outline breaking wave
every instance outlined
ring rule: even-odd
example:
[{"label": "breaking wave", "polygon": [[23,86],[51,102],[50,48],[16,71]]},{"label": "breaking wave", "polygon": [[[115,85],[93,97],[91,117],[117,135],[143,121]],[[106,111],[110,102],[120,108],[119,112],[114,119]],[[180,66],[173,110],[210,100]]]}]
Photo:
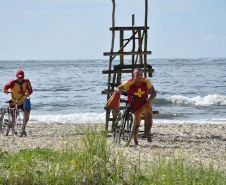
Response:
[{"label": "breaking wave", "polygon": [[208,106],[212,105],[219,106],[226,106],[226,96],[219,95],[215,94],[216,95],[210,95],[203,97],[199,96],[195,97],[192,98],[178,95],[175,95],[168,98],[166,100],[173,103],[173,104],[182,105],[191,105]]}]

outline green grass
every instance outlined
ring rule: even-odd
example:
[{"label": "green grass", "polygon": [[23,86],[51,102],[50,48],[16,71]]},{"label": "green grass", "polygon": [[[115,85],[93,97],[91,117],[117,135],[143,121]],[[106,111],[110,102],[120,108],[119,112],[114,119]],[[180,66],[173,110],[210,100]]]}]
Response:
[{"label": "green grass", "polygon": [[77,139],[74,145],[62,145],[61,151],[57,151],[47,148],[36,148],[33,150],[26,149],[16,153],[11,153],[0,150],[0,184],[56,184],[137,184],[178,184],[182,185],[187,184],[226,184],[225,173],[222,168],[215,169],[211,164],[209,167],[203,167],[202,162],[195,165],[192,163],[184,159],[182,155],[178,157],[173,156],[165,156],[159,153],[152,165],[147,163],[142,166],[139,160],[135,164],[127,161],[122,152],[114,153],[107,142],[107,135],[104,131],[100,134],[95,131],[91,131],[87,130],[85,135],[79,139]]}]

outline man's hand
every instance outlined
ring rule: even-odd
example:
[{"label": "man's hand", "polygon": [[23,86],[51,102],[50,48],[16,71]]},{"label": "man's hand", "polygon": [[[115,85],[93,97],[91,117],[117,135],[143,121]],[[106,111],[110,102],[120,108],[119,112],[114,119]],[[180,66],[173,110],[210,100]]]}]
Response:
[{"label": "man's hand", "polygon": [[118,88],[115,89],[116,93],[121,94],[123,93],[123,90]]},{"label": "man's hand", "polygon": [[9,93],[8,90],[3,90],[4,93],[7,94]]},{"label": "man's hand", "polygon": [[29,97],[30,94],[27,92],[26,91],[25,96]]},{"label": "man's hand", "polygon": [[149,104],[152,100],[154,100],[156,96],[156,92],[153,86],[149,89],[148,88],[148,92],[152,95],[150,97],[146,99]]},{"label": "man's hand", "polygon": [[146,99],[147,103],[150,103],[152,100],[148,98]]},{"label": "man's hand", "polygon": [[121,94],[123,93],[124,87],[121,85],[119,86],[115,89],[116,93]]}]

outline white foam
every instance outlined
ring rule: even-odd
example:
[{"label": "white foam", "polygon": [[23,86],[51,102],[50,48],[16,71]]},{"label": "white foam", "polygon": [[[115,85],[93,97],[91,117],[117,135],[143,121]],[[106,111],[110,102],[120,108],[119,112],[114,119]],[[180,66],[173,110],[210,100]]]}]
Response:
[{"label": "white foam", "polygon": [[192,123],[205,124],[226,124],[226,118],[221,119],[215,118],[211,119],[207,119],[209,120],[204,119],[200,119],[188,120],[179,120],[179,119],[177,120],[173,119],[175,120],[163,119],[153,119],[153,124],[158,123],[165,123],[169,124],[173,123],[180,124]]},{"label": "white foam", "polygon": [[29,122],[45,122],[50,123],[54,122],[59,123],[104,123],[105,121],[106,113],[100,113],[102,114],[94,113],[73,113],[75,114],[59,115],[61,114],[55,115],[31,115],[30,118]]},{"label": "white foam", "polygon": [[190,105],[198,105],[202,106],[217,105],[223,106],[226,105],[226,96],[223,96],[215,94],[214,95],[210,95],[203,97],[199,96],[191,98],[183,96],[177,95],[172,96],[166,99],[169,101],[170,101],[175,104]]},{"label": "white foam", "polygon": [[[65,115],[31,115],[30,118],[29,123],[43,123],[41,122],[50,123],[96,123],[105,123],[106,114],[104,111],[104,113],[97,114],[99,113],[77,113]],[[153,118],[153,123],[176,123],[180,124],[187,123],[191,123],[210,124],[226,124],[226,116],[225,118],[221,118],[203,119],[196,119],[192,120],[180,119],[157,119]]]}]

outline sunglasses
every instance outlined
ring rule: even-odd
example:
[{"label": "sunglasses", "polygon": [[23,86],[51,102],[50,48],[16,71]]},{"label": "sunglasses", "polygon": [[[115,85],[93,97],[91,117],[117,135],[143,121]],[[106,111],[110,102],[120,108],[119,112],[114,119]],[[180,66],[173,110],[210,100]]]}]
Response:
[{"label": "sunglasses", "polygon": [[18,77],[19,79],[23,79],[25,77]]}]

